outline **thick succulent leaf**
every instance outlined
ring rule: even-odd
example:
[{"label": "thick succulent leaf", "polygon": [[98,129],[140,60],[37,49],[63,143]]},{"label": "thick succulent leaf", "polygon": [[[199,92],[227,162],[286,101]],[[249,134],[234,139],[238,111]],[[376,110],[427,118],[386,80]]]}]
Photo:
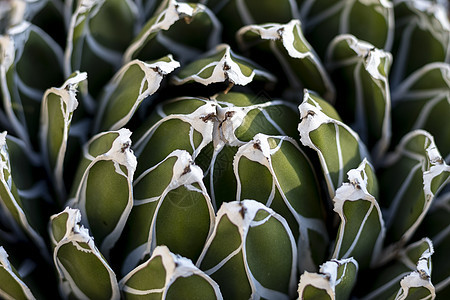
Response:
[{"label": "thick succulent leaf", "polygon": [[21,140],[7,133],[6,138],[6,143],[8,151],[12,177],[14,184],[21,201],[22,208],[33,227],[35,228],[44,239],[47,235],[47,229],[48,219],[55,208],[55,203],[51,196],[51,192],[46,182],[46,178],[41,175],[45,173],[38,156],[32,155],[28,145]]},{"label": "thick succulent leaf", "polygon": [[391,84],[394,88],[408,76],[425,65],[434,62],[450,62],[450,24],[445,7],[439,4],[430,1],[410,0],[395,0],[395,33],[396,39],[393,49],[393,53],[395,58],[392,69]]},{"label": "thick succulent leaf", "polygon": [[286,219],[297,241],[299,267],[301,272],[305,270],[315,271],[317,265],[323,262],[327,249],[328,236],[325,225],[325,217],[316,177],[310,162],[295,140],[285,136],[269,136],[262,134],[256,134],[252,141],[239,147],[233,161],[233,168],[237,183],[237,191],[236,200],[247,199],[253,199],[260,202],[273,209]]},{"label": "thick succulent leaf", "polygon": [[202,0],[201,2],[208,6],[218,17],[222,24],[224,24],[224,38],[229,41],[234,41],[236,31],[240,28],[245,25],[269,23],[287,23],[293,19],[299,19],[297,1],[293,0],[279,0],[275,2],[270,0],[226,0],[222,1],[218,0]]},{"label": "thick succulent leaf", "polygon": [[37,148],[37,141],[42,97],[46,89],[52,86],[58,86],[63,82],[62,71],[63,52],[57,43],[41,29],[25,21],[9,29],[6,35],[0,37],[0,47],[1,51],[0,64],[0,81],[2,93],[3,108],[15,134],[25,142],[31,150]]},{"label": "thick succulent leaf", "polygon": [[157,246],[153,252],[152,256],[145,262],[134,269],[123,278],[119,283],[122,293],[124,299],[133,299],[145,296],[155,299],[223,299],[218,285],[210,277],[200,270],[188,259],[174,254],[165,246]]},{"label": "thick succulent leaf", "polygon": [[242,28],[235,34],[241,48],[245,51],[250,52],[250,57],[253,57],[259,64],[264,65],[271,64],[274,56],[278,61],[278,65],[274,65],[273,69],[280,69],[278,78],[285,78],[289,84],[291,88],[298,91],[307,88],[315,91],[321,95],[330,102],[334,100],[335,92],[334,87],[321,61],[303,34],[300,21],[295,19],[286,24],[277,24],[273,23],[260,25],[249,25]]},{"label": "thick succulent leaf", "polygon": [[0,297],[4,299],[35,299],[34,295],[29,288],[23,281],[18,273],[14,267],[13,267],[8,259],[8,255],[3,247],[0,246]]},{"label": "thick succulent leaf", "polygon": [[380,206],[387,209],[384,212],[387,230],[387,242],[392,243],[391,248],[386,249],[387,253],[393,253],[392,250],[403,245],[408,241],[422,221],[427,212],[436,194],[450,179],[450,168],[441,157],[439,152],[435,145],[433,137],[427,132],[422,130],[415,130],[406,135],[401,141],[394,152],[387,157],[384,168],[379,173],[379,177],[380,186],[388,187],[390,188],[380,189]]},{"label": "thick succulent leaf", "polygon": [[82,217],[82,223],[91,231],[103,254],[108,257],[110,250],[118,239],[122,231],[133,204],[133,191],[132,182],[137,163],[136,158],[130,148],[131,142],[130,138],[131,132],[127,129],[101,133],[93,137],[83,149],[83,157],[80,163],[75,180],[72,195],[68,202],[69,207],[80,209]]},{"label": "thick succulent leaf", "polygon": [[375,47],[389,51],[392,47],[394,31],[394,13],[392,1],[382,0],[347,0],[343,1],[323,0],[302,0],[300,4],[300,10],[301,18],[305,25],[305,33],[311,43],[320,55],[324,55],[330,41],[336,36],[340,34],[351,34],[374,45]]},{"label": "thick succulent leaf", "polygon": [[[450,155],[450,119],[447,117],[450,112],[450,64],[442,63],[437,62],[428,64],[414,72],[399,85],[395,89],[392,94],[392,121],[394,130],[393,133],[393,141],[399,141],[407,132],[417,129],[422,129],[426,130],[432,134],[439,149],[443,156],[449,163]],[[407,109],[408,113],[404,113]]]},{"label": "thick succulent leaf", "polygon": [[438,197],[435,199],[433,204],[425,218],[419,232],[423,230],[428,233],[432,241],[435,252],[433,255],[433,265],[432,280],[438,298],[447,299],[450,295],[450,261],[447,256],[450,251],[450,192],[447,190],[444,194],[440,193]]},{"label": "thick succulent leaf", "polygon": [[120,299],[120,292],[116,276],[113,271],[97,248],[87,229],[80,225],[81,215],[79,210],[67,208],[62,212],[52,216],[49,228],[49,233],[54,244],[53,255],[53,259],[59,278],[60,289],[62,296],[66,298],[89,299]]},{"label": "thick succulent leaf", "polygon": [[122,273],[127,273],[140,262],[151,254],[157,245],[167,245],[171,251],[193,260],[197,260],[207,239],[211,234],[214,224],[214,211],[203,181],[203,173],[199,166],[193,165],[193,160],[189,153],[183,150],[175,150],[157,165],[147,170],[134,181],[134,198],[133,207],[124,230],[120,245],[124,245],[124,255]]},{"label": "thick succulent leaf", "polygon": [[[270,299],[290,299],[295,291],[297,263],[297,253],[296,243],[286,220],[272,210],[259,202],[252,200],[239,201],[223,203],[217,214],[214,232],[207,242],[196,265],[218,283],[225,299],[257,299],[261,298]],[[260,247],[263,242],[265,247]]]},{"label": "thick succulent leaf", "polygon": [[383,243],[385,232],[385,227],[380,208],[376,199],[378,196],[378,184],[374,169],[365,158],[357,169],[353,169],[348,172],[348,183],[345,183],[336,190],[336,194],[333,200],[334,204],[334,211],[339,215],[340,223],[332,257],[336,259],[340,259],[352,257],[358,261],[361,268],[365,268],[376,263],[379,257]]},{"label": "thick succulent leaf", "polygon": [[397,255],[396,261],[391,263],[380,272],[378,273],[373,282],[373,287],[370,293],[360,299],[366,300],[379,299],[434,299],[435,295],[435,289],[431,281],[431,256],[434,252],[433,246],[431,242],[427,237],[416,242],[401,250]]},{"label": "thick succulent leaf", "polygon": [[84,71],[88,73],[89,77],[89,91],[91,95],[97,96],[100,90],[108,81],[119,67],[122,60],[122,55],[134,35],[134,28],[137,17],[137,10],[135,3],[130,0],[79,0],[75,11],[72,15],[67,37],[67,43],[65,51],[64,65],[66,77],[76,70]]},{"label": "thick succulent leaf", "polygon": [[366,147],[357,134],[351,128],[341,121],[334,108],[316,94],[305,89],[303,102],[299,107],[301,121],[298,126],[298,130],[300,134],[300,140],[303,145],[311,148],[317,152],[326,182],[330,198],[334,198],[336,189],[340,187],[344,181],[344,174],[353,169],[357,168],[363,159],[369,157]]},{"label": "thick succulent leaf", "polygon": [[[57,275],[54,268],[51,257],[44,259],[39,252],[31,244],[21,241],[13,241],[4,236],[3,228],[0,223],[0,254],[0,258],[0,286],[0,298],[3,299],[60,299],[57,286]],[[29,297],[25,296],[27,289],[33,294]],[[9,297],[4,293],[10,292]],[[48,222],[45,224],[48,230]],[[1,251],[2,247],[5,252]],[[47,230],[46,235],[49,235]],[[15,294],[15,297],[10,295]]]},{"label": "thick succulent leaf", "polygon": [[392,60],[392,54],[376,48],[371,44],[357,39],[353,36],[345,34],[338,36],[331,41],[327,54],[327,63],[336,85],[338,102],[337,109],[344,120],[358,133],[362,140],[371,150],[373,159],[377,162],[388,148],[391,136],[391,101],[388,78],[389,70]]},{"label": "thick succulent leaf", "polygon": [[37,231],[36,226],[30,219],[28,207],[23,202],[12,177],[9,153],[6,138],[6,132],[0,133],[0,210],[2,213],[2,217],[9,220],[9,223],[14,231],[20,236],[21,232],[25,232],[28,237],[39,247],[44,257],[48,255],[45,242],[41,235]]},{"label": "thick succulent leaf", "polygon": [[159,6],[152,18],[150,18],[126,50],[123,59],[126,63],[133,59],[148,60],[153,60],[171,53],[179,60],[183,63],[196,57],[200,54],[212,48],[220,42],[221,25],[215,16],[208,8],[201,4],[185,3],[172,0],[165,0]]},{"label": "thick succulent leaf", "polygon": [[[202,98],[186,97],[166,101],[157,106],[152,114],[136,133],[137,137],[133,147],[139,162],[137,166],[136,176],[140,175],[146,170],[154,166],[165,158],[173,151],[178,149],[188,151],[193,158],[195,159],[203,148],[210,143],[211,143],[217,104],[211,101]],[[170,139],[166,138],[171,135]]]},{"label": "thick succulent leaf", "polygon": [[76,97],[77,87],[79,83],[87,78],[87,74],[77,72],[70,78],[59,88],[51,88],[46,91],[43,97],[41,110],[40,137],[41,151],[44,161],[45,166],[55,185],[55,189],[60,200],[65,200],[66,191],[63,179],[63,169],[69,134],[69,131],[73,114],[78,105]]},{"label": "thick succulent leaf", "polygon": [[104,89],[104,93],[102,97],[100,106],[96,117],[95,132],[100,132],[110,130],[117,130],[126,125],[139,107],[144,99],[153,94],[159,89],[162,79],[180,65],[177,61],[173,60],[172,56],[169,55],[156,61],[146,63],[138,60],[134,60],[123,66],[115,75],[109,83]]},{"label": "thick succulent leaf", "polygon": [[334,259],[326,262],[320,266],[320,273],[313,273],[305,272],[301,275],[298,289],[299,299],[318,299],[331,300],[348,299],[356,281],[358,270],[358,264],[356,260],[352,258],[338,260]]},{"label": "thick succulent leaf", "polygon": [[177,74],[172,78],[175,84],[180,85],[189,82],[197,82],[207,86],[212,83],[225,82],[235,85],[246,85],[253,81],[254,77],[259,78],[257,77],[270,81],[276,81],[275,77],[266,71],[261,69],[252,62],[246,58],[235,54],[230,48],[230,45],[222,44],[205,54],[199,59],[181,68]]},{"label": "thick succulent leaf", "polygon": [[211,98],[218,103],[214,124],[212,149],[207,147],[200,155],[198,159],[199,163],[209,172],[205,172],[206,179],[206,183],[209,187],[209,192],[216,208],[220,207],[221,203],[230,201],[235,199],[237,185],[235,173],[233,169],[233,159],[239,146],[243,145],[252,140],[255,134],[261,133],[269,135],[273,135],[294,136],[295,120],[299,117],[295,110],[295,105],[281,100],[271,99],[261,103],[261,99],[250,95],[235,93],[229,93],[227,94],[219,94]]}]

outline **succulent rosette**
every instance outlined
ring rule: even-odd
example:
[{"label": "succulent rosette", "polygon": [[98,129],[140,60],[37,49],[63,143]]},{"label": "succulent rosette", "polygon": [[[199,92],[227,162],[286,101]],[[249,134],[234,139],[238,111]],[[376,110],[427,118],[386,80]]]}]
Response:
[{"label": "succulent rosette", "polygon": [[450,26],[447,1],[437,0],[81,0],[0,0],[0,299],[268,299],[412,299],[446,299],[450,297],[450,214]]}]

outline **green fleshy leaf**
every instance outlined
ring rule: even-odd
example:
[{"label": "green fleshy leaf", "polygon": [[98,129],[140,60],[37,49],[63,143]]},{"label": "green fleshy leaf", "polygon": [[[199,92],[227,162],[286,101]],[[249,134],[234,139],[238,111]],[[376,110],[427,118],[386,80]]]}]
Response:
[{"label": "green fleshy leaf", "polygon": [[[229,93],[225,94],[219,94],[211,98],[221,105],[217,107],[213,133],[213,149],[209,152],[204,151],[198,159],[207,162],[204,168],[209,171],[208,177],[205,181],[208,186],[211,197],[216,208],[217,208],[224,202],[228,202],[235,199],[236,195],[236,177],[233,168],[233,159],[238,147],[243,145],[253,139],[254,134],[259,133],[271,135],[293,135],[294,133],[296,113],[293,105],[287,102],[276,99],[260,103],[261,99],[244,94],[236,93]],[[290,115],[293,119],[285,119]]]},{"label": "green fleshy leaf", "polygon": [[366,268],[374,264],[378,261],[385,233],[385,228],[380,208],[376,199],[378,192],[377,182],[373,168],[365,158],[357,169],[353,169],[348,172],[348,178],[349,182],[344,184],[336,190],[336,194],[333,200],[334,204],[334,210],[339,216],[341,221],[336,240],[332,257],[336,259],[340,259],[352,257],[359,262],[360,268]]},{"label": "green fleshy leaf", "polygon": [[221,24],[210,10],[202,4],[186,3],[180,2],[173,0],[164,0],[154,14],[147,22],[129,46],[124,55],[124,61],[128,62],[134,59],[147,60],[153,60],[172,52],[175,58],[183,63],[193,59],[201,53],[211,49],[220,42]]},{"label": "green fleshy leaf", "polygon": [[0,246],[0,297],[7,299],[35,299],[33,294],[27,285],[23,282],[15,268],[11,265],[8,259],[8,255],[3,247]]},{"label": "green fleshy leaf", "polygon": [[320,266],[320,273],[312,273],[306,272],[301,275],[298,287],[299,299],[348,299],[356,282],[356,279],[359,267],[357,261],[352,258],[328,261]]},{"label": "green fleshy leaf", "polygon": [[391,247],[400,247],[410,239],[422,221],[428,210],[436,194],[450,179],[450,168],[441,157],[439,152],[435,145],[433,137],[427,132],[422,130],[415,130],[405,136],[392,154],[386,158],[386,162],[383,169],[379,173],[380,186],[389,186],[389,189],[380,189],[380,206],[386,208],[384,215],[386,220],[387,234],[387,242],[392,243]]},{"label": "green fleshy leaf", "polygon": [[47,221],[55,207],[55,203],[51,196],[45,180],[42,176],[45,172],[42,168],[40,157],[35,154],[24,141],[7,134],[6,137],[6,144],[8,149],[12,179],[21,201],[21,206],[30,223],[42,237],[46,238],[47,234]]},{"label": "green fleshy leaf", "polygon": [[63,240],[66,236],[70,234],[71,224],[75,224],[80,221],[76,218],[80,215],[72,213],[67,212],[61,213],[57,215],[52,216],[52,221],[49,225],[50,237],[53,249],[57,244]]},{"label": "green fleshy leaf", "polygon": [[207,239],[211,233],[214,222],[214,211],[205,187],[202,181],[203,173],[199,167],[193,164],[192,158],[185,150],[175,150],[160,163],[146,171],[134,181],[134,205],[126,225],[122,238],[125,249],[122,271],[124,273],[128,272],[155,249],[159,245],[166,245],[175,253],[194,260],[198,258]]},{"label": "green fleshy leaf", "polygon": [[14,230],[17,235],[20,236],[24,233],[38,246],[43,256],[48,258],[47,248],[44,240],[37,230],[34,220],[30,219],[29,214],[33,213],[19,195],[19,191],[16,186],[12,177],[12,169],[10,163],[9,152],[6,138],[6,132],[0,133],[0,208],[5,216],[5,222],[9,223],[12,230]]},{"label": "green fleshy leaf", "polygon": [[[223,203],[217,214],[216,223],[213,234],[207,242],[197,264],[200,268],[220,285],[225,299],[242,299],[252,297],[261,297],[267,299],[288,299],[294,294],[297,263],[295,240],[284,218],[262,204],[253,200],[245,200],[240,202]],[[264,240],[265,248],[259,247]]]},{"label": "green fleshy leaf", "polygon": [[96,116],[96,132],[111,130],[117,130],[125,126],[145,99],[153,94],[159,89],[161,82],[165,75],[170,73],[179,66],[179,63],[173,59],[171,54],[156,61],[147,63],[136,60],[132,61],[121,68],[110,82],[105,88],[98,114]]},{"label": "green fleshy leaf", "polygon": [[391,99],[388,78],[389,70],[392,60],[392,55],[388,52],[375,48],[372,44],[356,39],[353,35],[338,35],[331,42],[327,54],[327,64],[331,72],[332,77],[336,85],[338,102],[336,106],[342,117],[359,135],[363,141],[370,149],[375,162],[379,161],[389,146],[391,135]]},{"label": "green fleshy leaf", "polygon": [[[305,34],[316,49],[320,56],[324,55],[330,41],[336,36],[340,34],[351,34],[362,40],[366,41],[374,45],[378,48],[390,51],[394,36],[394,12],[393,5],[390,1],[377,0],[368,2],[363,0],[338,2],[329,0],[323,0],[319,1],[302,1],[300,8],[300,12],[301,18],[305,24]],[[360,25],[365,23],[365,27]],[[366,29],[371,27],[371,31]]]},{"label": "green fleshy leaf", "polygon": [[210,277],[200,270],[188,259],[174,254],[165,246],[157,246],[153,252],[152,256],[145,262],[134,269],[123,278],[119,284],[121,288],[124,299],[135,299],[135,297],[145,296],[149,299],[179,299],[183,298],[190,299],[223,299],[218,285]]},{"label": "green fleshy leaf", "polygon": [[264,65],[271,64],[274,56],[278,61],[278,65],[273,66],[273,70],[281,69],[276,78],[285,78],[291,87],[296,90],[307,88],[317,92],[330,102],[334,100],[334,87],[326,71],[317,55],[303,35],[299,20],[293,20],[286,24],[279,24],[249,25],[242,28],[236,33],[237,39],[241,48],[250,53],[250,57],[254,57],[259,64]]},{"label": "green fleshy leaf", "polygon": [[324,55],[330,41],[336,36],[340,34],[351,34],[374,45],[378,48],[390,51],[393,42],[394,28],[394,12],[392,2],[382,0],[368,1],[361,0],[355,1],[345,1],[341,2],[320,0],[322,1],[301,1],[300,10],[301,18],[305,24],[305,34],[318,52],[320,56]]},{"label": "green fleshy leaf", "polygon": [[[328,237],[324,221],[324,213],[319,190],[316,181],[316,177],[311,164],[296,142],[292,139],[285,136],[267,136],[263,134],[257,134],[252,141],[240,147],[234,157],[233,168],[237,183],[237,200],[246,199],[253,199],[263,203],[284,217],[293,231],[297,241],[299,266],[301,271],[305,270],[314,271],[319,263],[323,261],[326,252]],[[314,233],[318,238],[312,239]]]},{"label": "green fleshy leaf", "polygon": [[348,126],[339,120],[333,117],[337,114],[328,103],[324,105],[325,101],[312,92],[305,90],[303,103],[299,106],[301,121],[298,126],[298,130],[300,134],[300,140],[303,145],[311,148],[317,152],[320,161],[327,185],[330,198],[334,198],[336,189],[342,185],[345,175],[349,170],[357,168],[364,158],[369,158],[366,147],[357,134]]},{"label": "green fleshy leaf", "polygon": [[122,231],[133,204],[133,191],[132,182],[137,163],[135,157],[130,149],[131,142],[130,138],[131,132],[125,128],[118,131],[105,132],[94,136],[84,148],[84,156],[79,166],[76,179],[77,184],[73,186],[72,198],[68,200],[68,206],[81,210],[82,222],[92,233],[104,255],[109,256],[109,252],[118,239]]},{"label": "green fleshy leaf", "polygon": [[[68,297],[98,299],[119,299],[120,295],[118,283],[115,274],[95,245],[93,239],[89,235],[88,230],[78,224],[82,218],[79,210],[67,208],[64,211],[51,217],[50,230],[50,234],[54,243],[53,258],[56,269],[60,278],[60,289],[63,296]],[[63,218],[67,222],[60,222]],[[63,217],[60,215],[68,215]]]},{"label": "green fleshy leaf", "polygon": [[71,123],[74,110],[77,108],[78,104],[76,97],[76,91],[77,85],[87,77],[86,73],[78,73],[74,77],[70,78],[59,88],[54,88],[48,89],[44,95],[42,100],[40,132],[41,151],[44,157],[44,162],[48,172],[56,185],[55,189],[60,200],[65,199],[66,190],[63,180],[63,169],[69,134],[69,130]]},{"label": "green fleshy leaf", "polygon": [[[144,171],[154,166],[163,160],[173,151],[178,149],[188,151],[194,160],[203,148],[211,142],[214,123],[214,117],[216,114],[216,104],[205,99],[184,97],[165,102],[157,106],[149,120],[148,124],[143,124],[137,133],[138,139],[136,140],[134,148],[139,161],[136,172],[137,176],[141,175]],[[167,139],[169,135],[173,138]]]}]

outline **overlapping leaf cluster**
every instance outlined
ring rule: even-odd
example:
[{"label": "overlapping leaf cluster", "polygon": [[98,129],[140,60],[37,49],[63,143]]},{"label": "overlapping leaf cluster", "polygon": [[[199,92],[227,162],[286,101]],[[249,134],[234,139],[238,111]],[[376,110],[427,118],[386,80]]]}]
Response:
[{"label": "overlapping leaf cluster", "polygon": [[368,299],[445,299],[450,297],[450,191],[450,25],[444,1],[410,0],[285,0],[163,1],[141,0],[13,0],[0,3],[0,297],[8,299],[139,299]]}]

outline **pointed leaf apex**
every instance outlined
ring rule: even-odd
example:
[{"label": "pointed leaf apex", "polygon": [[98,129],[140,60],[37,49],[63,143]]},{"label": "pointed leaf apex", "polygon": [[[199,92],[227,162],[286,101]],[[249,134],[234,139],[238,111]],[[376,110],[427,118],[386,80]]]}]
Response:
[{"label": "pointed leaf apex", "polygon": [[108,155],[113,160],[127,167],[130,172],[134,172],[137,166],[137,160],[130,147],[131,145],[131,140],[130,138],[132,133],[129,129],[123,128],[117,131],[119,135],[114,141],[111,148],[105,155]]},{"label": "pointed leaf apex", "polygon": [[3,131],[5,132],[1,132],[0,135],[0,148],[5,146],[6,145],[6,141],[7,131]]},{"label": "pointed leaf apex", "polygon": [[203,178],[203,171],[199,166],[195,165],[192,157],[187,151],[183,150],[175,150],[168,156],[175,156],[178,158],[174,165],[173,170],[173,178],[170,184],[173,189],[180,186],[185,185],[190,185],[190,184],[202,182]]}]

